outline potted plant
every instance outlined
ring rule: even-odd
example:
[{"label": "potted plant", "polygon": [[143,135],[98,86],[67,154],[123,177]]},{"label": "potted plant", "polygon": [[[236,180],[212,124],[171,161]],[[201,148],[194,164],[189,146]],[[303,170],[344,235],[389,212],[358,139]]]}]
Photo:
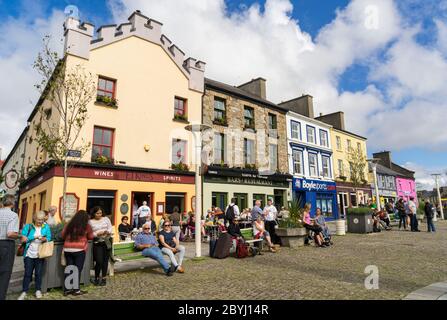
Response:
[{"label": "potted plant", "polygon": [[188,165],[181,162],[177,163],[179,164],[173,164],[171,165],[171,169],[172,169],[176,171],[189,171],[189,167]]},{"label": "potted plant", "polygon": [[187,116],[183,114],[175,114],[174,117],[175,120],[182,121],[186,121],[184,122],[188,121]]},{"label": "potted plant", "polygon": [[93,158],[93,162],[100,164],[112,164],[114,163],[113,159],[107,157],[103,155],[98,155],[97,157]]},{"label": "potted plant", "polygon": [[113,98],[107,96],[97,95],[96,102],[107,105],[107,106],[116,108],[118,103],[117,99]]},{"label": "potted plant", "polygon": [[304,209],[300,208],[299,204],[296,200],[289,203],[289,216],[279,222],[279,226],[276,230],[276,234],[280,237],[282,246],[294,248],[304,246],[304,243],[307,232],[303,225],[303,213]]},{"label": "potted plant", "polygon": [[372,209],[367,207],[360,207],[356,208],[347,208],[347,214],[348,232],[353,233],[358,233],[362,234],[374,232],[373,231]]}]

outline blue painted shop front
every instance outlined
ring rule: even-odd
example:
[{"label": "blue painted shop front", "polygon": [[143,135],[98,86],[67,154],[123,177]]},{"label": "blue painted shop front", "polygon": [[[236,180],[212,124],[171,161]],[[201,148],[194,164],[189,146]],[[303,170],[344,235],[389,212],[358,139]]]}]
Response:
[{"label": "blue painted shop front", "polygon": [[298,201],[300,207],[304,207],[305,203],[309,203],[312,205],[311,212],[311,216],[314,217],[316,212],[316,208],[320,208],[327,220],[337,220],[339,215],[337,202],[336,183],[327,181],[306,179],[304,178],[293,178],[293,198]]}]

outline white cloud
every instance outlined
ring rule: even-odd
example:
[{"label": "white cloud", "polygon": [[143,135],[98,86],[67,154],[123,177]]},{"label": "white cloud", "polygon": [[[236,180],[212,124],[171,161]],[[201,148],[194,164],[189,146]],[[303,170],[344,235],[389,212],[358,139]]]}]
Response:
[{"label": "white cloud", "polygon": [[52,47],[60,49],[62,46],[59,40],[62,36],[63,31],[62,26],[64,19],[63,13],[59,11],[54,11],[48,19],[39,18],[35,18],[29,23],[29,16],[23,16],[16,19],[10,18],[0,22],[0,28],[2,31],[0,34],[0,68],[1,72],[0,83],[0,146],[4,151],[2,156],[5,157],[13,146],[26,125],[26,121],[30,114],[39,95],[33,86],[40,80],[38,74],[33,70],[32,65],[34,60],[42,46],[42,38],[46,35],[52,35]]},{"label": "white cloud", "polygon": [[430,191],[436,187],[435,180],[432,174],[436,173],[437,174],[441,174],[441,177],[439,179],[439,186],[447,186],[447,167],[441,168],[443,167],[438,167],[428,168],[422,165],[416,163],[410,162],[406,162],[403,166],[410,170],[415,171],[415,176],[417,183],[417,190],[426,190]]}]

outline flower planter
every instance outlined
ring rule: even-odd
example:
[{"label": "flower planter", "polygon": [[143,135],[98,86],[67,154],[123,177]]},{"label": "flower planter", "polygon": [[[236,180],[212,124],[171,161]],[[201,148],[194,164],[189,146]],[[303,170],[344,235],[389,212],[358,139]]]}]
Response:
[{"label": "flower planter", "polygon": [[[55,242],[54,247],[53,256],[46,259],[43,266],[42,281],[42,292],[45,293],[50,289],[55,288],[59,288],[63,287],[64,283],[64,269],[66,268],[61,265],[61,259],[63,246],[64,242]],[[83,268],[81,276],[81,284],[89,284],[90,278],[90,271],[92,264],[92,241],[89,241],[89,245],[86,253],[86,257]]]},{"label": "flower planter", "polygon": [[277,228],[276,230],[276,234],[281,240],[281,245],[285,247],[296,248],[304,246],[305,240],[306,235],[307,237],[307,230],[304,228]]}]

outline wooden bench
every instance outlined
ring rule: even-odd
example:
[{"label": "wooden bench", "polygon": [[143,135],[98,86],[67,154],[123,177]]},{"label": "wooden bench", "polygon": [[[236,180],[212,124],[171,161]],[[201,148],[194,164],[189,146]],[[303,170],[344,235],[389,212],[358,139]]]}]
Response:
[{"label": "wooden bench", "polygon": [[243,229],[240,229],[242,235],[246,243],[250,244],[248,245],[253,245],[257,247],[259,247],[260,250],[262,250],[263,244],[263,239],[254,239],[253,229],[251,228],[247,228]]},{"label": "wooden bench", "polygon": [[[134,248],[134,241],[127,241],[125,242],[113,243],[112,251],[113,257],[118,258],[122,261],[128,261],[135,260],[143,259],[147,258],[143,256],[141,252]],[[110,276],[114,276],[114,263],[111,262],[109,266],[109,274]]]}]

